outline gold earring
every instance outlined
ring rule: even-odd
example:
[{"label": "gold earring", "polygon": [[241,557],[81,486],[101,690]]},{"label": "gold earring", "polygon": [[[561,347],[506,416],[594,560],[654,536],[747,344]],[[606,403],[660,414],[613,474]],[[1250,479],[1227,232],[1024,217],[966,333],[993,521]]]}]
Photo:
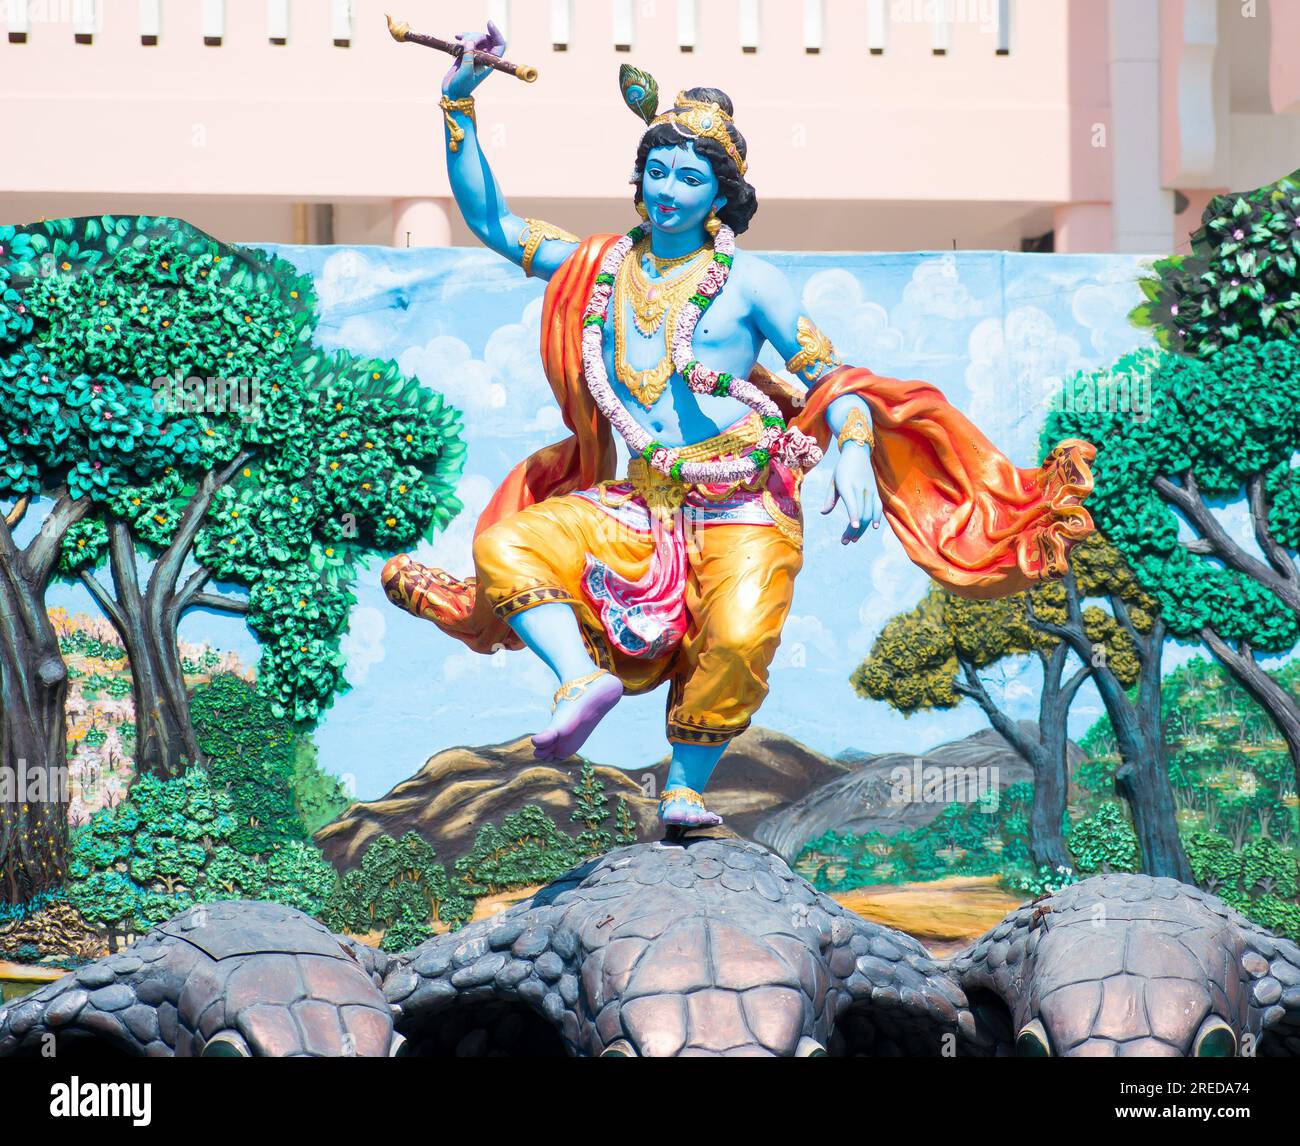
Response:
[{"label": "gold earring", "polygon": [[715,212],[711,211],[709,217],[704,224],[706,232],[715,239],[722,225],[721,221],[717,216]]},{"label": "gold earring", "polygon": [[636,202],[636,208],[637,212],[643,221],[648,221],[649,215],[648,209],[643,201]]}]

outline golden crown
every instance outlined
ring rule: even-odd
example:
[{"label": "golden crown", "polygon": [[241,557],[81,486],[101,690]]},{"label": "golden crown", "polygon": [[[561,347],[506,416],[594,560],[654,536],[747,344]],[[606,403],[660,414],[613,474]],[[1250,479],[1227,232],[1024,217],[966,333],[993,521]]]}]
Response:
[{"label": "golden crown", "polygon": [[670,123],[680,132],[696,137],[709,137],[722,146],[734,163],[742,176],[746,175],[747,165],[734,142],[726,125],[734,121],[717,102],[706,102],[689,99],[684,92],[679,92],[673,108],[657,117],[650,126]]},{"label": "golden crown", "polygon": [[718,103],[689,99],[684,91],[678,92],[674,107],[657,116],[658,86],[652,75],[625,63],[620,69],[620,90],[627,105],[651,127],[669,123],[682,135],[711,138],[725,150],[742,176],[747,172],[747,165],[726,126],[734,120]]}]

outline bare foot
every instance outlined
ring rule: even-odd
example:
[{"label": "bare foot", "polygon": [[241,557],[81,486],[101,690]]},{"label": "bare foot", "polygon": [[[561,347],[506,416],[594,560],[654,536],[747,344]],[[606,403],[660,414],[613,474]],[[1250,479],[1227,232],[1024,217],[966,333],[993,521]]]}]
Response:
[{"label": "bare foot", "polygon": [[666,827],[709,827],[721,825],[723,821],[721,816],[707,810],[702,803],[685,797],[672,796],[671,793],[664,793],[671,798],[661,800],[658,811],[659,818]]},{"label": "bare foot", "polygon": [[603,717],[617,704],[624,691],[622,682],[613,674],[605,674],[588,685],[576,699],[559,701],[549,726],[532,737],[535,758],[548,761],[558,761],[566,759],[578,751]]}]

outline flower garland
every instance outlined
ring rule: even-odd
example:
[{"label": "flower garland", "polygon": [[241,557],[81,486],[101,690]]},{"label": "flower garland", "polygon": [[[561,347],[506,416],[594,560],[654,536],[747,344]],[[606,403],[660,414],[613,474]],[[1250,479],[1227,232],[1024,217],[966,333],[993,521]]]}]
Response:
[{"label": "flower garland", "polygon": [[680,448],[670,448],[653,439],[619,400],[611,387],[604,359],[604,334],[608,307],[619,268],[638,241],[652,233],[648,223],[633,229],[614,244],[603,260],[583,316],[582,355],[587,386],[599,409],[628,444],[629,450],[660,473],[679,482],[704,485],[748,481],[758,476],[774,456],[789,467],[808,470],[822,460],[822,451],[811,438],[796,429],[788,429],[777,405],[750,381],[708,369],[693,356],[693,334],[701,317],[720,293],[729,278],[735,250],[735,233],[724,224],[715,238],[712,262],[694,295],[682,306],[670,343],[673,364],[693,393],[735,398],[760,414],[763,430],[757,445],[748,455],[728,461],[683,462]]}]

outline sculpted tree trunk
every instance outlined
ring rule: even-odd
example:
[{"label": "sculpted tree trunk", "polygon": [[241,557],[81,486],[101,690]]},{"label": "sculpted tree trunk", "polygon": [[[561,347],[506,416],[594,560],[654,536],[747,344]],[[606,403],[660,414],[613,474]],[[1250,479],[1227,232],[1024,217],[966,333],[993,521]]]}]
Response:
[{"label": "sculpted tree trunk", "polygon": [[[1191,552],[1216,558],[1226,566],[1271,591],[1289,611],[1300,617],[1300,572],[1287,548],[1277,541],[1270,525],[1270,507],[1263,474],[1253,473],[1245,482],[1255,540],[1265,561],[1252,554],[1229,533],[1208,506],[1192,473],[1186,474],[1181,485],[1162,476],[1155,479],[1154,488],[1166,502],[1180,510],[1201,535],[1193,541],[1180,543]],[[1229,644],[1212,624],[1201,627],[1199,636],[1218,660],[1269,715],[1286,742],[1300,789],[1300,701],[1274,681],[1256,660],[1251,644],[1243,639]]]},{"label": "sculpted tree trunk", "polygon": [[985,688],[972,664],[958,656],[964,679],[953,682],[956,691],[974,700],[985,713],[994,729],[1029,763],[1034,774],[1033,797],[1030,814],[1030,849],[1034,863],[1056,869],[1073,867],[1062,829],[1066,811],[1068,788],[1068,760],[1067,716],[1075,694],[1090,674],[1089,666],[1080,667],[1063,685],[1064,668],[1070,651],[1062,641],[1047,655],[1040,654],[1044,673],[1037,736],[1029,736],[1017,722],[997,707]]},{"label": "sculpted tree trunk", "polygon": [[1138,843],[1143,871],[1154,876],[1168,876],[1190,884],[1195,881],[1177,830],[1176,807],[1169,776],[1161,712],[1161,661],[1166,630],[1164,622],[1156,617],[1149,633],[1143,636],[1132,623],[1127,606],[1118,593],[1109,596],[1113,614],[1133,645],[1140,664],[1136,702],[1131,701],[1123,684],[1107,662],[1106,649],[1088,638],[1074,572],[1066,575],[1066,624],[1051,624],[1031,613],[1031,623],[1042,631],[1063,638],[1089,666],[1110,719],[1122,761],[1115,775],[1116,790],[1128,805]]},{"label": "sculpted tree trunk", "polygon": [[169,778],[203,761],[191,718],[178,644],[180,617],[190,608],[211,607],[235,614],[247,612],[247,603],[202,591],[212,575],[201,567],[180,586],[180,575],[215,493],[249,457],[243,453],[219,473],[205,474],[183,515],[173,541],[155,563],[144,588],[140,583],[136,558],[136,545],[129,525],[120,519],[109,522],[109,563],[115,592],[110,592],[91,572],[83,572],[80,577],[106,614],[123,643],[131,668],[136,726],[135,772]]},{"label": "sculpted tree trunk", "polygon": [[57,635],[45,609],[45,592],[57,566],[60,547],[69,527],[84,516],[90,507],[84,500],[74,502],[63,492],[36,537],[24,550],[17,547],[12,532],[30,507],[25,498],[7,516],[0,514],[0,881],[0,902],[13,905],[60,886],[66,873],[68,787],[65,718],[68,678]]}]

